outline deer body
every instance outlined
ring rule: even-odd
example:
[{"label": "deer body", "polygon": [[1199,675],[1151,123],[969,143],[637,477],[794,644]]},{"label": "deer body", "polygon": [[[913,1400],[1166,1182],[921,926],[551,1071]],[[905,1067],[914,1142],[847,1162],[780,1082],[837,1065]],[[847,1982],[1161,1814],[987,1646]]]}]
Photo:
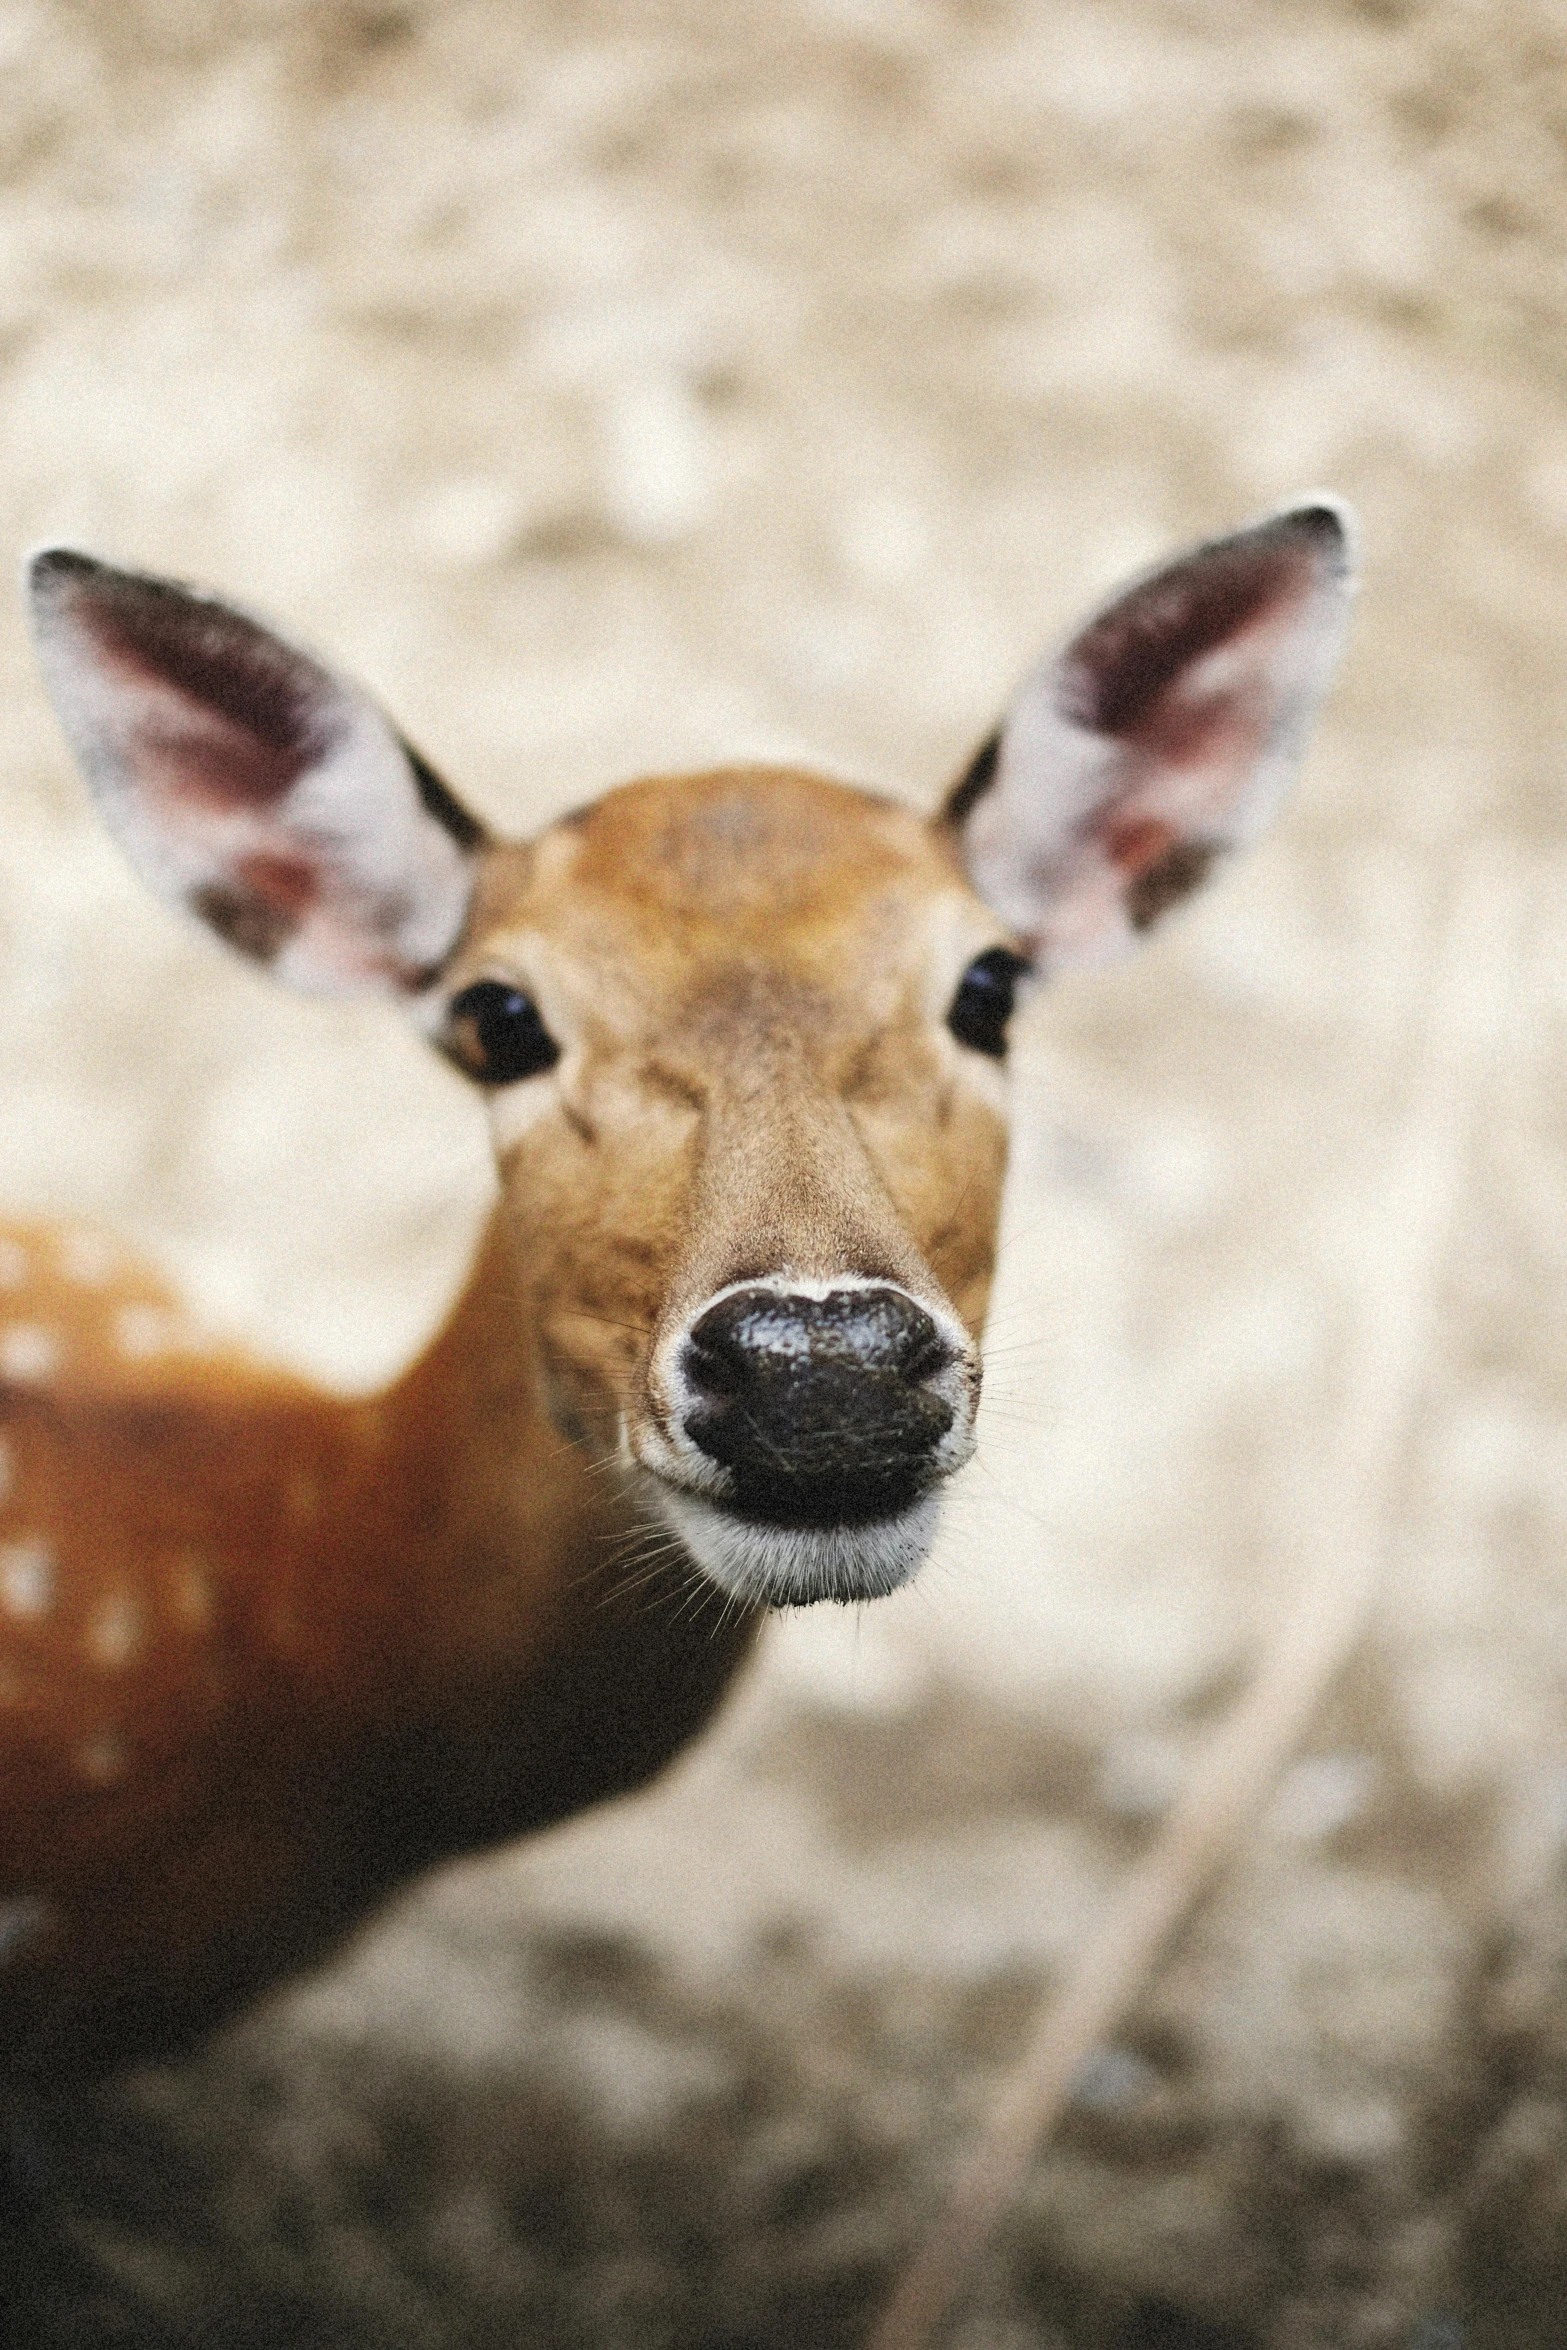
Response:
[{"label": "deer body", "polygon": [[232,607],[60,552],[32,572],[40,654],[62,721],[111,825],[154,885],[291,984],[390,996],[489,1094],[501,1198],[453,1315],[420,1360],[380,1398],[349,1402],[182,1334],[177,1305],[70,1234],[16,1230],[0,1257],[0,2074],[113,2063],[208,2022],[323,1949],[398,1881],[438,1859],[534,1828],[649,1777],[706,1718],[768,1605],[876,1597],[914,1573],[931,1539],[942,1483],[969,1455],[1005,1151],[1004,1029],[1020,979],[1117,951],[1271,812],[1337,648],[1348,581],[1343,518],[1319,501],[1214,543],[1135,584],[1039,670],[936,820],[806,772],[750,768],[630,784],[521,843],[493,841],[355,688]]},{"label": "deer body", "polygon": [[383,1396],[345,1402],[243,1357],[191,1343],[173,1299],[88,1235],[13,1228],[3,1258],[23,1276],[3,1293],[0,1356],[49,1369],[0,1383],[8,1490],[0,1505],[0,1632],[6,1736],[0,1843],[0,1904],[7,2062],[48,2076],[137,2054],[189,2033],[314,1956],[417,1867],[539,1827],[647,1778],[701,1723],[748,1645],[756,1616],[674,1608],[644,1582],[621,1592],[612,1565],[626,1521],[580,1454],[538,1414],[497,1234],[488,1232],[453,1316],[420,1361]]}]

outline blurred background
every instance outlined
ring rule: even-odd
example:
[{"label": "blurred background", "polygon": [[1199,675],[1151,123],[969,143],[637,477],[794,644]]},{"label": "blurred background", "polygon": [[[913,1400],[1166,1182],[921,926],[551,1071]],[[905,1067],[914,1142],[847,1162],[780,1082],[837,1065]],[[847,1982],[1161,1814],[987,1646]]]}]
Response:
[{"label": "blurred background", "polygon": [[[0,4],[0,512],[12,558],[47,536],[228,589],[353,668],[487,820],[525,830],[626,774],[781,751],[931,804],[1040,648],[1133,567],[1305,489],[1337,489],[1362,511],[1366,578],[1349,658],[1280,831],[1123,970],[1061,987],[1018,1039],[1019,1121],[982,1454],[918,1589],[869,1612],[785,1620],[717,1733],[651,1794],[421,1889],[335,1966],[183,2068],[147,2075],[91,2109],[64,2185],[81,2265],[39,2287],[39,2343],[799,2350],[857,2342],[1031,2010],[1158,1822],[1292,1587],[1343,1544],[1384,1562],[1371,1633],[1243,1855],[1081,2091],[949,2339],[967,2350],[1559,2350],[1567,2301],[1567,1334],[1567,800],[1567,16],[1545,0],[638,0],[118,0]],[[218,1326],[338,1385],[377,1384],[437,1321],[489,1196],[482,1117],[466,1089],[382,1012],[286,1000],[145,901],[95,827],[42,699],[15,603],[0,618],[0,1205],[94,1217],[138,1238]],[[1408,1440],[1352,1475],[1368,1359]]]}]

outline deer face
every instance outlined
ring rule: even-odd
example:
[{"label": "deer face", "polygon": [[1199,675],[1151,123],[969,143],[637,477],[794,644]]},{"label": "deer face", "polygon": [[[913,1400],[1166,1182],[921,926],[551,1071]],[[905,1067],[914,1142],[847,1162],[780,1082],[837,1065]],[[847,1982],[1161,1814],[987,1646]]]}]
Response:
[{"label": "deer face", "polygon": [[[1004,1154],[1003,1078],[995,1051],[959,1041],[948,1020],[976,958],[1005,953],[1009,935],[968,886],[950,839],[896,806],[801,773],[739,771],[629,785],[521,849],[497,850],[482,864],[468,933],[441,985],[434,1033],[491,1088],[492,1127],[519,1272],[532,1302],[550,1400],[563,1425],[634,1470],[703,1564],[730,1588],[807,1594],[854,1575],[857,1589],[892,1588],[924,1551],[938,1483],[971,1451],[977,1360]],[[539,1066],[508,1079],[507,1044]],[[475,1029],[475,1010],[491,1023],[489,1053]]]},{"label": "deer face", "polygon": [[972,1452],[979,1351],[1004,1163],[1006,1023],[1020,980],[1117,953],[1263,823],[1282,791],[1341,637],[1349,572],[1342,514],[1319,501],[1213,543],[1135,584],[1037,669],[936,820],[807,773],[748,768],[631,783],[521,845],[493,841],[357,690],[247,616],[178,587],[52,551],[32,567],[40,656],[63,722],[109,822],[153,884],[292,985],[400,997],[426,1033],[485,1091],[535,1374],[556,1421],[621,1475],[725,1591],[770,1604],[877,1596],[907,1579],[929,1547],[941,1483]]}]

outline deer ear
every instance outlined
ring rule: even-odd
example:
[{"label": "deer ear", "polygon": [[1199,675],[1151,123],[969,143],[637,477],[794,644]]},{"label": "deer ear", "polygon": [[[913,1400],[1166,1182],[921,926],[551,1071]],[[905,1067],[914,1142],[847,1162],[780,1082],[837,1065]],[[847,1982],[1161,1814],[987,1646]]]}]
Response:
[{"label": "deer ear", "polygon": [[482,830],[406,745],[371,700],[243,612],[162,579],[120,571],[66,549],[49,549],[32,560],[29,583],[39,662],[62,726],[112,832],[154,890],[197,914],[231,945],[305,992],[417,993],[449,955],[463,927]]},{"label": "deer ear", "polygon": [[1201,882],[1219,854],[1252,841],[1276,812],[1341,648],[1354,581],[1352,518],[1335,500],[1315,499],[1200,547],[1134,582],[1030,674],[1001,730],[981,749],[938,819],[956,834],[973,884],[1046,971],[1112,959]]}]

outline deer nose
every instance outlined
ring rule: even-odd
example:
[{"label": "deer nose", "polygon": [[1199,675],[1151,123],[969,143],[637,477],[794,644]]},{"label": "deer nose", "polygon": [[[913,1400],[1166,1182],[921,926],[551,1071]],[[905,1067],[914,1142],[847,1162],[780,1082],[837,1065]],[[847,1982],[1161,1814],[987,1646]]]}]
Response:
[{"label": "deer nose", "polygon": [[954,1404],[931,1384],[956,1361],[958,1350],[914,1298],[893,1286],[843,1288],[820,1296],[759,1286],[733,1291],[708,1308],[691,1327],[679,1362],[691,1403],[682,1424],[690,1441],[731,1473],[726,1502],[743,1516],[788,1527],[841,1526],[892,1516],[908,1507],[944,1473],[936,1452],[953,1425]]}]

